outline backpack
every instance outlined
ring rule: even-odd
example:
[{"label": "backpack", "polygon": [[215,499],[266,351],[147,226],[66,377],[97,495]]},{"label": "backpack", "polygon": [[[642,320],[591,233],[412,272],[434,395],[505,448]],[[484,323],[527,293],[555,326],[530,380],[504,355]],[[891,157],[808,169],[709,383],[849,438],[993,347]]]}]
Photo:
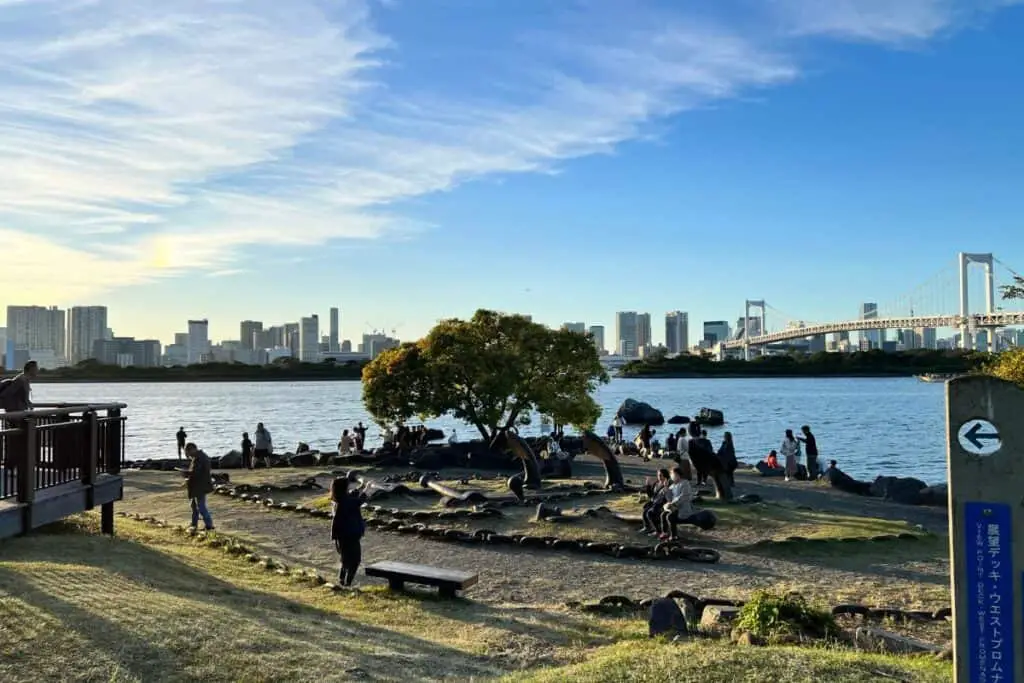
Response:
[{"label": "backpack", "polygon": [[15,378],[6,378],[0,381],[0,409],[9,410],[9,405],[10,399],[14,394],[6,392],[15,383]]}]

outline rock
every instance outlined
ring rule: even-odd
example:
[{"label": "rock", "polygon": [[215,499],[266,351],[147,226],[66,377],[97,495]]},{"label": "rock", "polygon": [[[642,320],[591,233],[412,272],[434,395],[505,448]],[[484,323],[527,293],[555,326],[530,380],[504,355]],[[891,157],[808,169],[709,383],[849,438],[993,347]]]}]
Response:
[{"label": "rock", "polygon": [[860,649],[875,652],[898,654],[930,654],[937,655],[942,652],[943,648],[914,638],[897,634],[878,627],[857,627],[854,636],[854,644]]},{"label": "rock", "polygon": [[694,421],[702,425],[709,426],[721,426],[725,423],[723,411],[704,407],[700,409],[697,416],[695,416]]},{"label": "rock", "polygon": [[684,635],[688,633],[688,628],[682,612],[675,600],[668,598],[657,598],[651,605],[649,613],[649,637],[653,638],[662,635]]},{"label": "rock", "polygon": [[857,495],[867,496],[871,495],[872,483],[859,481],[837,468],[830,467],[822,474],[823,478],[829,482],[832,487],[841,491]]},{"label": "rock", "polygon": [[935,658],[944,661],[953,661],[954,646],[952,642],[948,642],[940,651],[935,654]]},{"label": "rock", "polygon": [[737,618],[740,608],[731,606],[709,605],[704,608],[701,618],[700,625],[703,629],[711,630],[726,625],[730,624]]},{"label": "rock", "polygon": [[304,451],[292,455],[288,460],[291,467],[311,467],[317,465],[319,461],[319,453],[308,451]]},{"label": "rock", "polygon": [[926,487],[919,492],[919,504],[924,505],[940,507],[946,507],[948,504],[948,486],[945,484]]},{"label": "rock", "polygon": [[690,418],[686,416],[675,415],[666,422],[669,424],[677,425],[686,424],[690,422]]},{"label": "rock", "polygon": [[634,399],[626,399],[619,408],[617,413],[623,422],[630,425],[641,425],[645,424],[653,426],[659,426],[664,424],[665,420],[663,414],[648,403],[637,401]]},{"label": "rock", "polygon": [[921,503],[921,490],[928,487],[925,483],[917,479],[886,476],[880,476],[871,484],[871,495],[904,504],[916,505]]},{"label": "rock", "polygon": [[748,631],[733,630],[731,634],[731,640],[738,645],[751,647],[756,646],[763,646],[767,643],[764,639],[757,636]]},{"label": "rock", "polygon": [[781,477],[785,475],[785,469],[781,467],[777,468],[770,468],[764,461],[760,461],[753,467],[758,471],[761,476],[774,477]]}]

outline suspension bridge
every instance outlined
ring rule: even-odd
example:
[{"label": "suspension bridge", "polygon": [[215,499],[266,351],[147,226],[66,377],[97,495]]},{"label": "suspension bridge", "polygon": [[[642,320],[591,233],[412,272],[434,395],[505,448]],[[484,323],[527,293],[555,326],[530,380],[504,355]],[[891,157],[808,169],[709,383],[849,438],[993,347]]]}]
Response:
[{"label": "suspension bridge", "polygon": [[[883,305],[875,303],[862,304],[860,318],[833,322],[811,322],[786,314],[762,299],[746,301],[741,326],[735,337],[721,343],[718,350],[722,356],[731,351],[742,350],[745,359],[750,359],[752,349],[761,349],[770,345],[855,332],[872,335],[879,341],[887,330],[953,329],[959,331],[959,347],[974,349],[979,339],[991,352],[996,329],[1024,325],[1024,301],[1002,299],[1000,294],[1003,287],[1013,284],[1018,273],[989,253],[959,253],[956,259],[911,292]],[[769,326],[768,311],[773,313],[772,322],[785,325],[773,331]],[[751,316],[752,311],[760,315]]]}]

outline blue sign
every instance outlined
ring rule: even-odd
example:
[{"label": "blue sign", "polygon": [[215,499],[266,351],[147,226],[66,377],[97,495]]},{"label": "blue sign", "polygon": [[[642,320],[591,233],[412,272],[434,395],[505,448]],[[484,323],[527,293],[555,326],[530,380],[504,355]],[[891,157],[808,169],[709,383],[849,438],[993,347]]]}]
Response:
[{"label": "blue sign", "polygon": [[965,553],[967,584],[958,588],[967,592],[968,631],[969,683],[1012,683],[1014,676],[1014,616],[1012,546],[1013,537],[1011,507],[1007,504],[967,502],[964,509],[966,546]]}]

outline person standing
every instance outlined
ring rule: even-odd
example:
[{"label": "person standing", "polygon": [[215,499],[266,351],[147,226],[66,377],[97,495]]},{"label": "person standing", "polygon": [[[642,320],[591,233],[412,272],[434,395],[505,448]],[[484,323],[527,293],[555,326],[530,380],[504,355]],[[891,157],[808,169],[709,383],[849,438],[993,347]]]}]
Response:
[{"label": "person standing", "polygon": [[785,467],[785,480],[789,481],[797,476],[798,466],[798,459],[800,451],[800,443],[795,439],[791,428],[785,431],[785,436],[780,448],[780,454],[784,457]]},{"label": "person standing", "polygon": [[178,459],[181,460],[186,445],[187,439],[187,434],[185,431],[183,426],[181,426],[176,434],[177,448]]},{"label": "person standing", "polygon": [[268,469],[271,465],[270,458],[273,450],[271,434],[260,421],[257,426],[254,435],[254,448],[253,467],[255,468],[257,462],[262,461]]},{"label": "person standing", "polygon": [[241,450],[242,468],[245,469],[253,469],[253,443],[250,439],[248,432],[242,432]]},{"label": "person standing", "polygon": [[349,430],[344,429],[338,444],[338,449],[339,455],[345,456],[352,454],[352,438],[349,434]]},{"label": "person standing", "polygon": [[[31,360],[24,364],[23,371],[14,377],[0,382],[0,407],[7,413],[24,412],[32,409],[31,394],[31,385],[39,370],[37,361]],[[22,431],[8,433],[0,467],[0,494],[6,495],[8,489],[16,486],[15,481],[7,482],[9,471],[17,467],[26,457],[28,448],[27,435]],[[26,424],[23,418],[13,419],[4,417],[4,425],[12,429],[22,429]]]},{"label": "person standing", "polygon": [[623,423],[621,418],[619,414],[616,414],[613,421],[613,425],[616,443],[622,443],[623,439]]},{"label": "person standing", "polygon": [[796,438],[805,444],[806,466],[808,474],[808,478],[812,481],[816,481],[820,475],[818,460],[819,456],[816,438],[808,425],[801,426],[802,435]]},{"label": "person standing", "polygon": [[186,474],[185,484],[190,502],[192,514],[191,528],[195,529],[201,516],[206,530],[210,531],[214,530],[214,524],[206,503],[207,495],[213,491],[212,473],[211,464],[208,456],[193,443],[188,443],[185,447],[185,453],[190,462]]},{"label": "person standing", "polygon": [[361,421],[360,421],[353,430],[356,437],[355,440],[355,448],[357,452],[363,452],[365,445],[365,441],[367,429]]},{"label": "person standing", "polygon": [[331,488],[331,500],[333,517],[331,535],[340,558],[339,584],[343,586],[351,586],[361,561],[361,539],[365,532],[365,523],[362,516],[360,499],[348,493],[350,483],[348,477],[340,477],[333,480]]},{"label": "person standing", "polygon": [[738,465],[733,439],[731,432],[726,431],[723,436],[723,441],[718,451],[717,455],[722,464],[727,478],[731,486],[735,486],[735,481],[734,474]]}]

